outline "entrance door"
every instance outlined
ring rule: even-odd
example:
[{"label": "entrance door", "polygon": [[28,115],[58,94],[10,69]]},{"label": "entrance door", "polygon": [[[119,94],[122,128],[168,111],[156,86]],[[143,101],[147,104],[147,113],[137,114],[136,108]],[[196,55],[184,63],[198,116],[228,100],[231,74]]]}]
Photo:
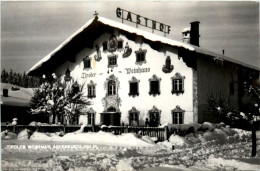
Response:
[{"label": "entrance door", "polygon": [[116,126],[120,126],[120,122],[121,114],[120,112],[103,112],[105,113],[101,113],[101,122],[105,125],[107,126],[111,125]]}]

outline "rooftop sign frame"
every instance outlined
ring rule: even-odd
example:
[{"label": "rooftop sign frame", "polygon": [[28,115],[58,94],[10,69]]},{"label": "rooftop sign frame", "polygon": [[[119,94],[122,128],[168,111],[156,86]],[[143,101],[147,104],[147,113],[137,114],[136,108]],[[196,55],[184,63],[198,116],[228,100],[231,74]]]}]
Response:
[{"label": "rooftop sign frame", "polygon": [[[126,20],[130,22],[135,23],[137,28],[138,28],[138,24],[139,25],[146,27],[151,28],[153,33],[154,33],[154,30],[160,31],[164,33],[164,36],[166,36],[166,34],[169,34],[171,30],[171,26],[167,25],[157,21],[150,19],[146,17],[144,17],[140,15],[118,7],[116,10],[116,13],[117,17],[122,19],[122,23]],[[124,16],[124,13],[126,13],[126,16]],[[136,17],[131,17],[134,16]]]}]

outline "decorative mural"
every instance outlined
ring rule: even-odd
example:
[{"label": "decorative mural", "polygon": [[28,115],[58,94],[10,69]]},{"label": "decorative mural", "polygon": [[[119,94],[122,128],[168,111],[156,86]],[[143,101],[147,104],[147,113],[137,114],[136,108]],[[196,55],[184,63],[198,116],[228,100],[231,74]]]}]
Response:
[{"label": "decorative mural", "polygon": [[117,37],[115,35],[111,35],[108,42],[108,51],[111,52],[115,52],[117,50],[118,44]]},{"label": "decorative mural", "polygon": [[100,61],[102,59],[101,54],[101,53],[99,45],[94,46],[96,47],[97,55],[94,56],[94,57],[96,61]]},{"label": "decorative mural", "polygon": [[168,73],[172,72],[173,68],[174,68],[172,64],[171,66],[171,60],[170,56],[167,56],[165,63],[165,65],[163,65],[162,70],[164,73]]},{"label": "decorative mural", "polygon": [[132,50],[129,46],[127,41],[124,51],[124,52],[122,56],[123,56],[123,58],[129,57],[131,55],[132,51]]},{"label": "decorative mural", "polygon": [[[106,80],[104,84],[104,88],[106,92],[106,94],[102,101],[104,108],[104,112],[108,112],[106,111],[111,107],[112,107],[116,109],[116,112],[120,112],[119,106],[121,106],[121,103],[122,101],[118,94],[118,90],[120,86],[120,84],[119,79],[112,74]],[[110,90],[109,83],[111,81],[115,82],[115,86],[111,87],[114,88],[115,88],[115,92],[112,88],[112,93],[110,93],[111,89]]]}]

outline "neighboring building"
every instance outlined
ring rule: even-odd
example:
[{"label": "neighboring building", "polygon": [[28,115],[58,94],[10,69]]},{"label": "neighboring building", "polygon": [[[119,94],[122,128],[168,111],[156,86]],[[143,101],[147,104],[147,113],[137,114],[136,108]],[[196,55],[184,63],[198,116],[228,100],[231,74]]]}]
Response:
[{"label": "neighboring building", "polygon": [[183,30],[183,40],[187,43],[183,43],[140,30],[102,17],[96,17],[87,23],[52,52],[32,67],[28,73],[30,75],[39,75],[56,73],[59,76],[63,76],[67,82],[73,79],[80,83],[86,83],[85,89],[85,93],[93,103],[85,117],[87,124],[97,124],[102,123],[108,125],[119,125],[123,123],[129,125],[144,125],[148,117],[151,126],[157,126],[161,124],[168,123],[180,124],[185,123],[201,123],[205,121],[217,122],[221,119],[209,112],[207,105],[207,101],[210,94],[218,94],[229,99],[232,106],[238,109],[242,102],[242,88],[238,83],[243,82],[244,76],[248,72],[255,72],[259,78],[259,69],[242,63],[231,58],[208,51],[199,47],[199,22],[195,22],[191,23],[191,28]]},{"label": "neighboring building", "polygon": [[33,116],[28,112],[30,109],[30,101],[33,95],[33,89],[29,88],[24,88],[10,84],[6,83],[1,83],[1,111],[1,123],[4,124],[8,123],[12,123],[13,118],[18,118],[18,124],[20,125],[25,124],[23,125],[29,124],[32,120],[36,120],[38,116]]}]

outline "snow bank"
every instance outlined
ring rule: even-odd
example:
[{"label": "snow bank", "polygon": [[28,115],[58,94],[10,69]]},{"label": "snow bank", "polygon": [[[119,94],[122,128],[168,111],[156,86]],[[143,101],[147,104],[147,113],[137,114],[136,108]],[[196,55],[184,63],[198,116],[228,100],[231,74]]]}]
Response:
[{"label": "snow bank", "polygon": [[186,147],[190,147],[193,143],[187,139],[178,135],[171,135],[169,139],[170,144],[174,145],[174,147],[181,148]]},{"label": "snow bank", "polygon": [[204,122],[201,126],[201,129],[204,131],[213,131],[214,129],[215,128],[213,124],[208,122]]},{"label": "snow bank", "polygon": [[149,137],[145,137],[141,138],[141,136],[136,134],[130,133],[128,133],[120,135],[113,135],[115,134],[100,131],[100,132],[96,133],[92,132],[82,133],[68,133],[61,137],[55,134],[47,134],[38,132],[34,132],[30,139],[34,140],[51,141],[65,141],[82,142],[90,144],[104,145],[125,146],[142,146],[140,147],[152,146],[155,144]]},{"label": "snow bank", "polygon": [[222,158],[217,158],[211,157],[206,161],[205,161],[207,164],[207,168],[214,169],[219,169],[221,168],[225,170],[238,170],[236,169],[243,170],[259,170],[259,165],[254,165],[238,161],[233,159],[231,160],[224,159]]}]

